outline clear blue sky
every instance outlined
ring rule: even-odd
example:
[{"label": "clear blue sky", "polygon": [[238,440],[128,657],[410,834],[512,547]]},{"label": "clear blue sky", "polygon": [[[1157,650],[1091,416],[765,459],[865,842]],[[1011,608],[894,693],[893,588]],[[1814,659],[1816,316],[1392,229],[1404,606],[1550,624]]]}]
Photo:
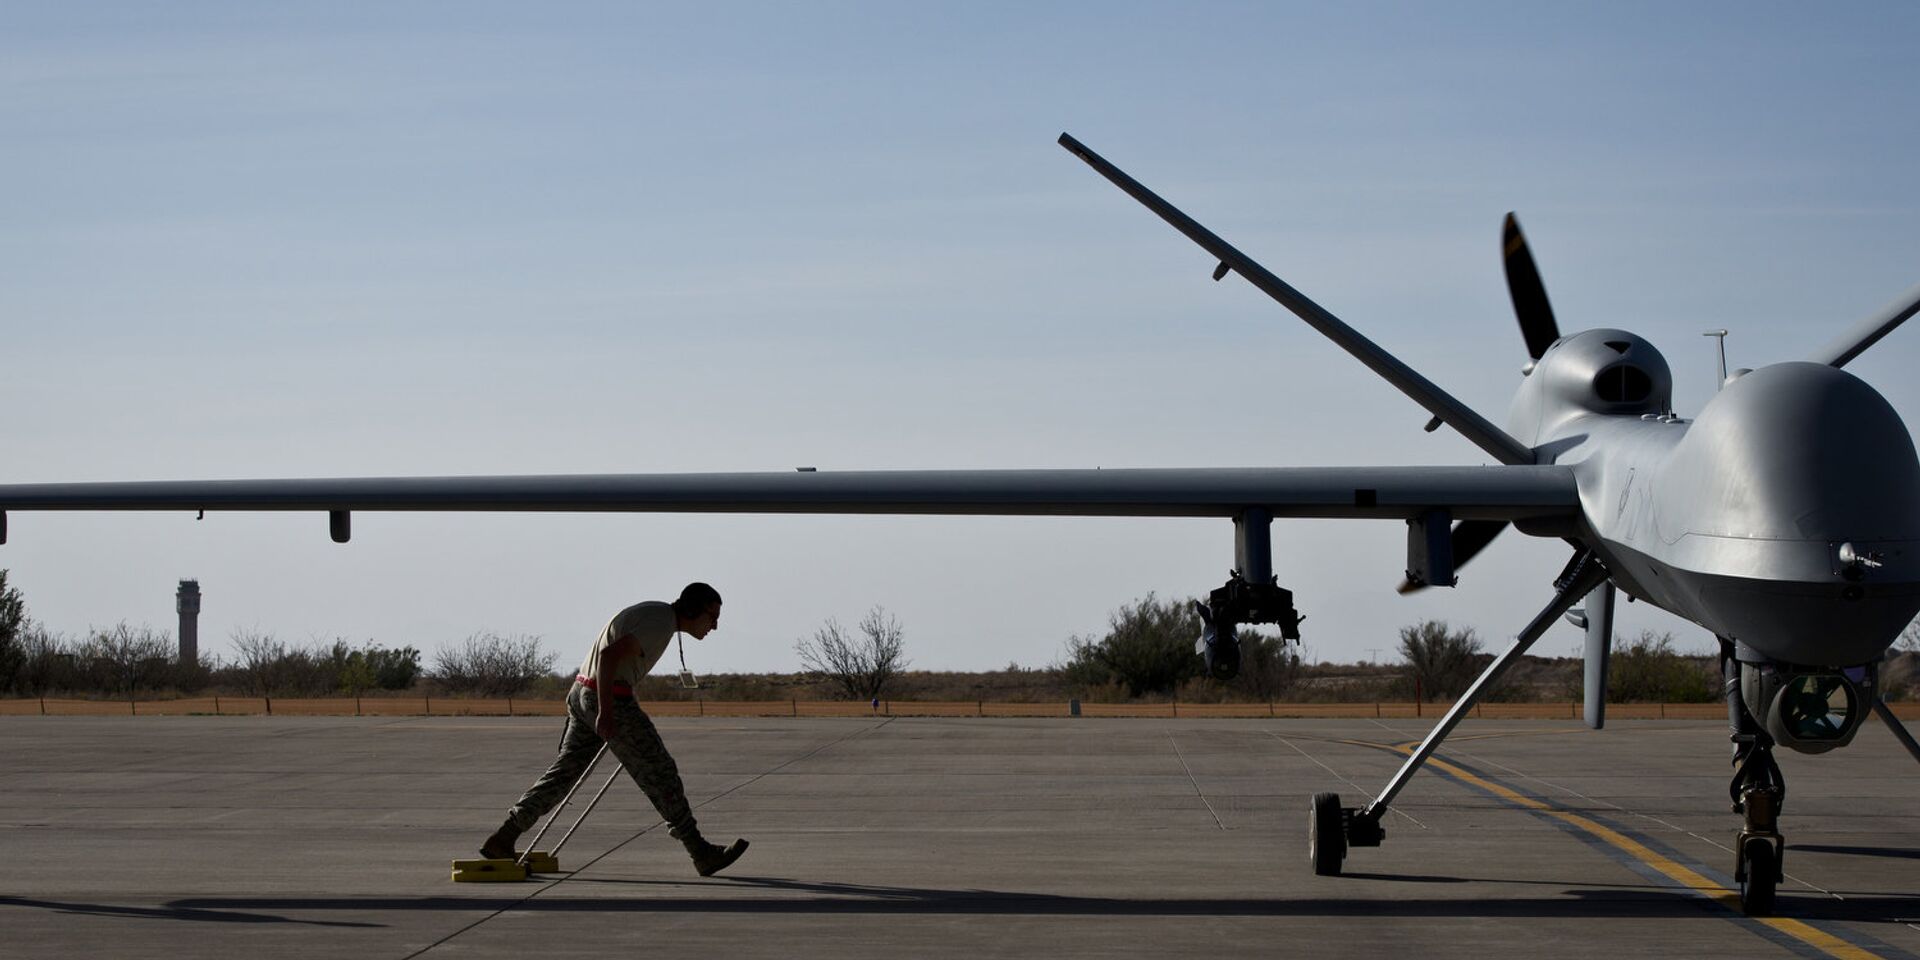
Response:
[{"label": "clear blue sky", "polygon": [[[1563,328],[1625,326],[1663,345],[1689,415],[1711,390],[1710,327],[1728,327],[1736,366],[1796,359],[1920,278],[1913,57],[1920,10],[1909,4],[1030,4],[92,4],[12,3],[0,9],[0,411],[0,481],[697,470],[1474,463],[1484,458],[1457,435],[1420,432],[1425,413],[1236,278],[1211,284],[1206,256],[1053,144],[1066,129],[1497,421],[1526,360],[1499,272],[1497,226],[1514,209],[1527,227]],[[791,669],[795,638],[881,603],[901,617],[917,667],[970,669],[1046,663],[1131,597],[1204,592],[1225,577],[1232,545],[1224,520],[357,515],[352,544],[332,545],[319,515],[14,514],[0,561],[50,628],[73,633],[123,620],[170,628],[175,580],[203,581],[202,647],[221,653],[233,628],[434,648],[478,630],[539,634],[571,661],[614,609],[703,577],[729,597],[724,628],[688,655],[696,671]],[[1278,524],[1275,565],[1305,614],[1308,651],[1322,659],[1388,657],[1400,625],[1438,616],[1504,639],[1543,603],[1565,547],[1509,535],[1466,571],[1461,588],[1398,599],[1405,529],[1395,522]],[[1917,329],[1905,329],[1850,366],[1915,422]],[[1704,647],[1704,633],[1636,604],[1620,630],[1673,629],[1684,647]],[[1540,649],[1571,652],[1571,627]]]}]

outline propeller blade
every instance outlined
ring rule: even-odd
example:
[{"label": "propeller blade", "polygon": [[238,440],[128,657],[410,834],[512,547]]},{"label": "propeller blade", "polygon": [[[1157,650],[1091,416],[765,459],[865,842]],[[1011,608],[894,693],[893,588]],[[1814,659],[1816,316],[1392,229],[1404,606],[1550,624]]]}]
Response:
[{"label": "propeller blade", "polygon": [[1503,261],[1508,288],[1530,357],[1536,361],[1559,336],[1556,322],[1534,259],[1515,216],[1510,212],[1505,219],[1502,232]]},{"label": "propeller blade", "polygon": [[[1481,551],[1502,531],[1509,525],[1507,521],[1479,520],[1466,520],[1455,523],[1449,534],[1452,545],[1454,567],[1456,571],[1462,567]],[[1427,588],[1424,584],[1417,585],[1404,579],[1396,589],[1398,593],[1409,594]]]}]

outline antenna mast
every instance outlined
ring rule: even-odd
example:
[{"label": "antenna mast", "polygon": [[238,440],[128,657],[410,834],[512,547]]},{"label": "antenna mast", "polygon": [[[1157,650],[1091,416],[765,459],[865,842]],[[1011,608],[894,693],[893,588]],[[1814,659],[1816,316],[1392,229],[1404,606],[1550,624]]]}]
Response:
[{"label": "antenna mast", "polygon": [[1718,329],[1704,332],[1703,336],[1713,337],[1717,339],[1718,349],[1718,368],[1719,376],[1717,382],[1716,390],[1724,387],[1728,375],[1725,346],[1725,339],[1728,334],[1728,329]]}]

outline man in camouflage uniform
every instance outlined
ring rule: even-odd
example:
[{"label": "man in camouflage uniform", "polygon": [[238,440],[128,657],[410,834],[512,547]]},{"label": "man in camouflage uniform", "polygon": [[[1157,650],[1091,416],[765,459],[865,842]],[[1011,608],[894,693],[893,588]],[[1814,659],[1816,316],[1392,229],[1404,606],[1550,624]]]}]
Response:
[{"label": "man in camouflage uniform", "polygon": [[486,858],[515,859],[515,840],[562,800],[605,743],[666,821],[670,835],[684,843],[698,873],[708,877],[736,861],[749,844],[742,838],[723,848],[701,837],[675,764],[651,722],[634,698],[634,687],[660,659],[677,633],[685,632],[700,640],[717,628],[722,599],[712,586],[698,582],[689,584],[672,604],[652,600],[626,608],[612,618],[589,652],[567,697],[568,717],[557,758],[510,810],[506,822],[484,842],[480,852]]}]

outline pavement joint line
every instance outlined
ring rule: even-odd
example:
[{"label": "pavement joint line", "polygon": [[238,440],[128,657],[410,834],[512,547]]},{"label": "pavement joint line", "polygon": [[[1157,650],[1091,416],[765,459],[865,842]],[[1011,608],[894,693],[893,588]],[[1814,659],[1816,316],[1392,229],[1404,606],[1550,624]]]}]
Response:
[{"label": "pavement joint line", "polygon": [[[660,827],[665,821],[659,821],[645,827],[563,876],[530,891],[527,895],[488,914],[405,956],[401,960],[413,960],[494,919],[521,906],[544,893],[550,892],[630,843]],[[696,810],[792,765],[808,759],[833,747],[879,729],[891,723],[894,718],[889,717],[876,724],[872,724],[819,746],[802,755],[783,762],[747,780],[693,805]]]},{"label": "pavement joint line", "polygon": [[[1725,907],[1737,919],[1762,926],[1840,960],[1884,960],[1881,956],[1808,922],[1779,917],[1747,917],[1738,909],[1738,893],[1661,853],[1623,831],[1615,829],[1540,798],[1531,797],[1505,785],[1474,773],[1437,756],[1429,757],[1428,764],[1436,770],[1533,813],[1557,819],[1625,853],[1681,886]],[[1391,746],[1371,745],[1392,752],[1411,754],[1418,744],[1404,744]]]},{"label": "pavement joint line", "polygon": [[[1449,737],[1449,741],[1458,742],[1526,736],[1570,735],[1586,732],[1584,727],[1513,731],[1499,731],[1475,734],[1456,734]],[[1363,718],[1398,736],[1409,736],[1406,731],[1396,728],[1377,718]]]},{"label": "pavement joint line", "polygon": [[1214,820],[1218,828],[1223,831],[1228,829],[1200,787],[1194,775],[1186,761],[1170,729],[1162,729],[1165,734],[1181,767],[1186,774],[1197,795]]},{"label": "pavement joint line", "polygon": [[[1290,738],[1279,735],[1268,730],[1267,735],[1285,744],[1323,769],[1329,774],[1363,795],[1370,795],[1368,791],[1356,782],[1336,772],[1331,766],[1310,754],[1293,742]],[[1388,811],[1411,822],[1423,830],[1429,829],[1426,824],[1408,813],[1390,806]],[[1304,738],[1326,743],[1349,743],[1353,741],[1329,740],[1317,738]]]}]

